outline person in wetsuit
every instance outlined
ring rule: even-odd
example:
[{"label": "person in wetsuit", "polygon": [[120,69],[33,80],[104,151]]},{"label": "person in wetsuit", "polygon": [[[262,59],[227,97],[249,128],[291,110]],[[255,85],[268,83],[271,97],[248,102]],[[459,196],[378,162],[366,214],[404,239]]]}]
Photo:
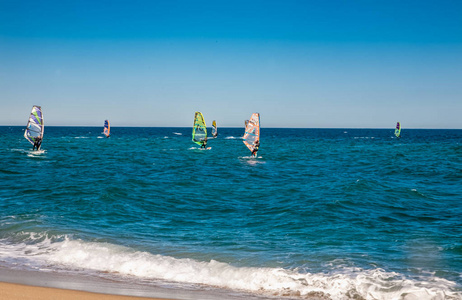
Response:
[{"label": "person in wetsuit", "polygon": [[36,138],[36,139],[33,146],[33,150],[35,150],[36,148],[37,151],[40,150],[41,145],[42,141],[42,139],[43,138],[40,137]]},{"label": "person in wetsuit", "polygon": [[257,157],[257,153],[259,148],[260,142],[259,144],[259,140],[256,140],[254,144],[254,148],[252,152],[252,157]]},{"label": "person in wetsuit", "polygon": [[201,150],[202,148],[205,149],[206,149],[207,142],[207,138],[205,138],[202,142],[201,146]]}]

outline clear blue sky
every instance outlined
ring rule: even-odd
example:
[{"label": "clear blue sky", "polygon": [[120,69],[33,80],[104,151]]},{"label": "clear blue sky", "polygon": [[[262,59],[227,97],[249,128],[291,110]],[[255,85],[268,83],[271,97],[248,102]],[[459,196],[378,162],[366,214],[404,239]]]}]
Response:
[{"label": "clear blue sky", "polygon": [[261,112],[262,127],[393,128],[396,121],[401,121],[404,128],[462,128],[462,1],[378,1],[374,0],[354,1],[217,1],[77,1],[38,1],[0,0],[0,125],[25,125],[32,105],[42,105],[47,125],[89,125],[102,126],[104,119],[110,119],[113,126],[192,126],[195,111],[202,111],[208,125],[216,118],[219,126],[242,126],[253,112]]}]

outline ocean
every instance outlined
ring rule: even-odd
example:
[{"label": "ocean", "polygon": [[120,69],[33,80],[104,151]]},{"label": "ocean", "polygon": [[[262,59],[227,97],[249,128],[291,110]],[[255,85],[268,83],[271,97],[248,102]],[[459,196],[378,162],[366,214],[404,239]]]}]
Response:
[{"label": "ocean", "polygon": [[18,272],[84,277],[90,280],[133,284],[150,289],[162,288],[174,294],[186,291],[180,298],[239,299],[462,299],[462,130],[403,129],[401,139],[394,138],[394,129],[302,129],[262,128],[260,152],[255,160],[242,142],[243,128],[218,128],[218,138],[209,141],[210,150],[200,150],[191,140],[191,128],[158,128],[112,127],[110,139],[103,136],[99,127],[46,127],[41,152],[32,152],[32,146],[23,137],[24,127],[2,126],[0,130],[0,269]]}]

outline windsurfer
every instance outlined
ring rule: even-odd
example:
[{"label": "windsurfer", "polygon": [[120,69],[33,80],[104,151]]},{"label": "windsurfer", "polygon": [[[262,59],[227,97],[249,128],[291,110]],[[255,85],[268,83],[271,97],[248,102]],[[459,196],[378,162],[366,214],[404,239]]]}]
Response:
[{"label": "windsurfer", "polygon": [[207,142],[207,138],[205,138],[202,142],[201,146],[201,150],[202,148],[205,149],[206,149]]},{"label": "windsurfer", "polygon": [[252,157],[257,157],[257,153],[259,148],[260,143],[258,139],[254,142],[254,148],[252,152]]},{"label": "windsurfer", "polygon": [[37,151],[40,150],[41,145],[42,141],[42,138],[41,137],[37,137],[34,143],[33,148],[33,152],[36,148]]}]

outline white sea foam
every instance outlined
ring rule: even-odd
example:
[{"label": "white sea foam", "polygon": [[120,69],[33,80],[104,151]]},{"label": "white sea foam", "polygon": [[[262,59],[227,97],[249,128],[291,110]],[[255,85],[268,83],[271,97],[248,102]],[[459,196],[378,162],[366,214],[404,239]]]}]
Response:
[{"label": "white sea foam", "polygon": [[30,150],[27,155],[29,157],[36,157],[40,156],[45,153],[46,153],[46,150],[40,149],[42,150]]},{"label": "white sea foam", "polygon": [[15,152],[25,153],[30,157],[35,157],[40,155],[46,153],[46,150],[42,149],[40,150],[22,149],[10,149],[10,151]]},{"label": "white sea foam", "polygon": [[22,233],[21,242],[17,243],[4,239],[0,241],[0,261],[8,261],[12,259],[27,260],[27,265],[35,265],[39,268],[45,268],[89,270],[116,276],[128,276],[150,281],[172,281],[182,284],[198,284],[238,290],[268,295],[298,297],[302,298],[314,294],[333,299],[461,299],[462,293],[455,291],[455,283],[436,277],[432,277],[419,281],[407,279],[403,275],[378,269],[367,270],[355,269],[343,269],[326,273],[302,273],[296,270],[277,268],[238,267],[214,260],[200,261],[185,258],[181,259],[167,256],[138,251],[125,247],[108,243],[90,242],[72,239],[68,236],[58,236],[50,237],[45,234],[32,234]]},{"label": "white sea foam", "polygon": [[243,137],[239,137],[230,136],[226,137],[224,138],[226,139],[243,139]]},{"label": "white sea foam", "polygon": [[182,135],[182,133],[174,132],[173,133],[173,134],[178,135]]}]

